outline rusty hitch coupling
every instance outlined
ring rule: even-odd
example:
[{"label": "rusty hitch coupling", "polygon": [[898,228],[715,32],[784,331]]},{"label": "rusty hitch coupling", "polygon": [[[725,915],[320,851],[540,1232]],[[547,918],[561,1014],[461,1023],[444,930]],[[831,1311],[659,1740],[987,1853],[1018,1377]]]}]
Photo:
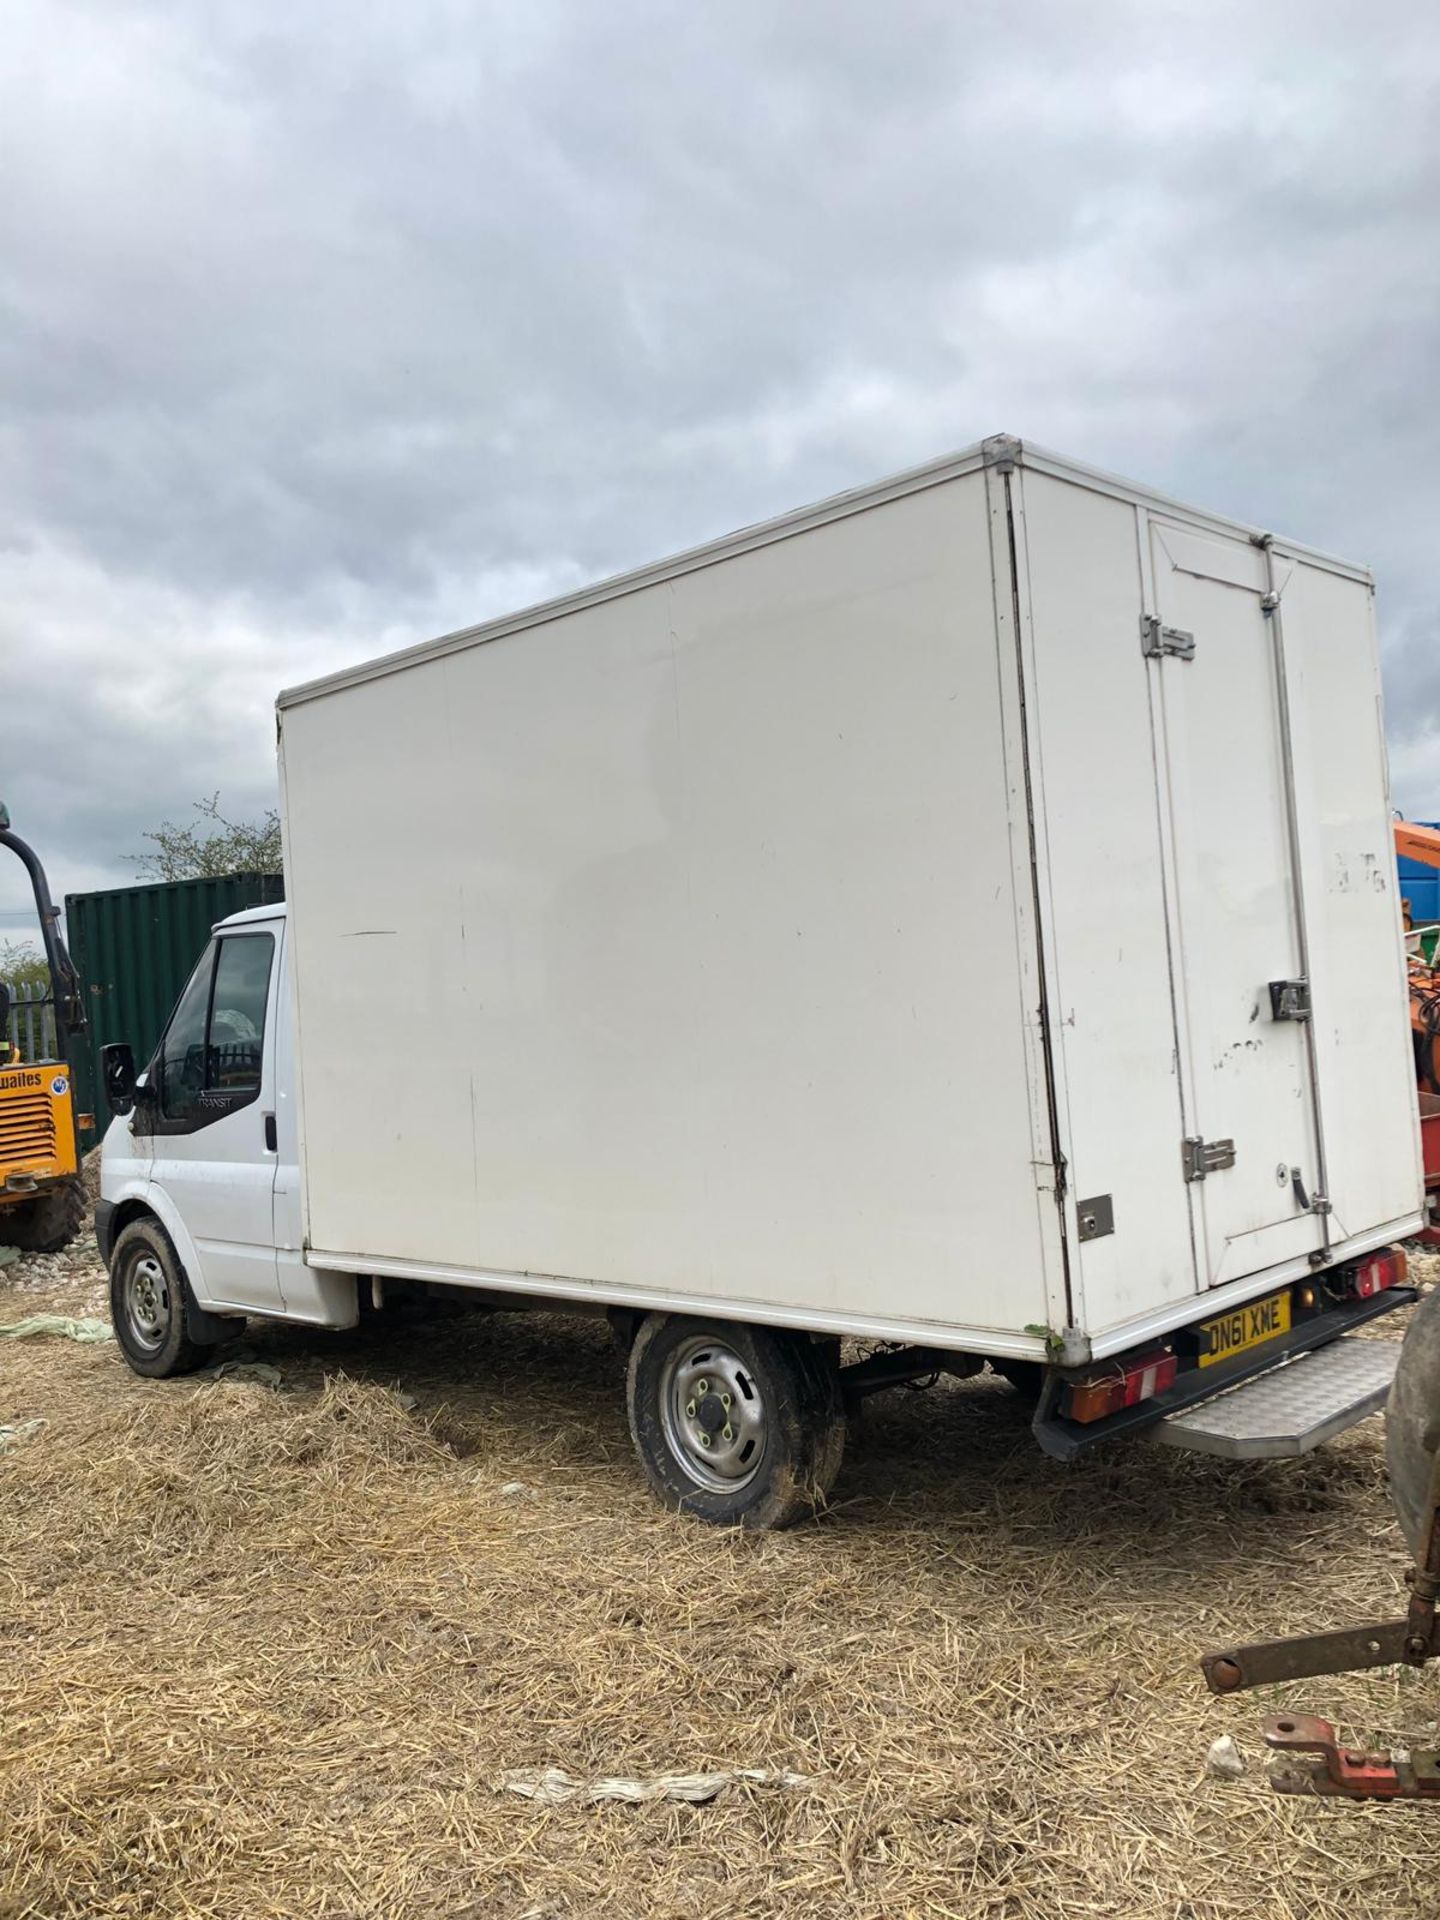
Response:
[{"label": "rusty hitch coupling", "polygon": [[[1390,1665],[1421,1667],[1440,1654],[1440,1626],[1435,1609],[1440,1595],[1440,1457],[1437,1453],[1429,1484],[1421,1550],[1405,1577],[1412,1592],[1405,1617],[1374,1624],[1232,1648],[1202,1655],[1201,1669],[1212,1693],[1231,1694],[1260,1685]],[[1440,1755],[1426,1751],[1403,1756],[1340,1747],[1330,1723],[1314,1715],[1282,1714],[1268,1717],[1261,1727],[1266,1742],[1280,1753],[1320,1756],[1297,1772],[1282,1770],[1273,1777],[1277,1791],[1318,1793],[1356,1798],[1440,1798]]]},{"label": "rusty hitch coupling", "polygon": [[1261,1685],[1398,1664],[1421,1665],[1440,1652],[1434,1637],[1434,1622],[1422,1641],[1413,1630],[1411,1619],[1407,1618],[1329,1632],[1249,1645],[1203,1655],[1200,1664],[1209,1690],[1216,1694],[1231,1694]]},{"label": "rusty hitch coupling", "polygon": [[1421,1550],[1405,1577],[1412,1594],[1404,1619],[1240,1647],[1203,1655],[1200,1664],[1207,1684],[1213,1693],[1230,1694],[1263,1684],[1388,1665],[1422,1666],[1438,1654],[1436,1605],[1440,1594],[1440,1456],[1437,1452],[1428,1490]]},{"label": "rusty hitch coupling", "polygon": [[1266,1744],[1284,1756],[1298,1758],[1296,1767],[1277,1767],[1271,1776],[1276,1792],[1364,1799],[1440,1799],[1440,1754],[1430,1750],[1396,1754],[1345,1747],[1339,1743],[1332,1723],[1316,1716],[1283,1714],[1266,1717],[1261,1726]]}]

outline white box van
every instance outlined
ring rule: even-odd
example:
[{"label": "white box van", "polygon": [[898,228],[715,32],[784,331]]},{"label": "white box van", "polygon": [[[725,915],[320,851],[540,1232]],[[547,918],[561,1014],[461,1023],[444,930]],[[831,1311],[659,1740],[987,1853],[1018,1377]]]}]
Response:
[{"label": "white box van", "polygon": [[101,1218],[122,1348],[148,1374],[195,1364],[228,1316],[261,1314],[337,1327],[402,1283],[603,1308],[628,1346],[631,1426],[660,1493],[709,1519],[773,1525],[795,1517],[835,1473],[844,1398],[903,1377],[991,1364],[1036,1395],[1036,1436],[1056,1455],[1144,1425],[1219,1451],[1293,1451],[1378,1405],[1389,1344],[1349,1342],[1309,1374],[1307,1425],[1275,1428],[1273,1370],[1410,1297],[1394,1242],[1420,1225],[1422,1184],[1369,575],[1000,436],[958,455],[543,606],[284,692],[278,700],[288,902],[223,923],[139,1083],[122,1051],[109,1064],[121,1117],[106,1137]]}]

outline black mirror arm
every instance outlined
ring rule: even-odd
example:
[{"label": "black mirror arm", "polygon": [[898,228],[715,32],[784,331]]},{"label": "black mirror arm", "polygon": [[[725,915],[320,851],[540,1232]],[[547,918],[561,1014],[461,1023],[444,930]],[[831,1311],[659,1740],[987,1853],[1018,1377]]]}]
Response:
[{"label": "black mirror arm", "polygon": [[51,899],[44,869],[32,848],[9,829],[8,816],[0,830],[0,844],[9,848],[20,858],[30,876],[51,985],[62,1052],[68,1054],[70,1036],[84,1034],[88,1023],[80,981],[60,931],[60,912]]}]

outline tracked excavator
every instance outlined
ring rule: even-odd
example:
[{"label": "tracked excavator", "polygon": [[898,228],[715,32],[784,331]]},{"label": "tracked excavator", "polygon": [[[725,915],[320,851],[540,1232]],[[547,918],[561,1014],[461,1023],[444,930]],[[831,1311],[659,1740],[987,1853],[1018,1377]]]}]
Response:
[{"label": "tracked excavator", "polygon": [[60,913],[51,898],[43,866],[32,848],[11,829],[9,811],[0,803],[0,844],[15,853],[26,869],[34,895],[53,1008],[56,1046],[54,1058],[23,1059],[9,1041],[10,992],[0,983],[0,1244],[43,1253],[59,1251],[77,1235],[88,1210],[79,1169],[79,1144],[72,1094],[71,1052],[87,1024],[79,979],[60,931]]},{"label": "tracked excavator", "polygon": [[[1406,1614],[1395,1619],[1205,1654],[1200,1665],[1212,1693],[1229,1694],[1257,1686],[1389,1665],[1424,1666],[1440,1654],[1440,1286],[1416,1306],[1403,1343],[1386,1410],[1386,1451],[1392,1504],[1413,1558],[1405,1577],[1410,1596]],[[1440,1749],[1415,1749],[1394,1753],[1348,1746],[1330,1722],[1314,1714],[1274,1712],[1262,1722],[1263,1738],[1281,1758],[1270,1776],[1277,1791],[1366,1800],[1432,1800],[1440,1807]],[[1440,1247],[1440,1006],[1439,927],[1413,925],[1406,906],[1405,937],[1428,1220],[1422,1243]],[[1440,829],[1397,820],[1394,828],[1397,854],[1440,870]]]}]

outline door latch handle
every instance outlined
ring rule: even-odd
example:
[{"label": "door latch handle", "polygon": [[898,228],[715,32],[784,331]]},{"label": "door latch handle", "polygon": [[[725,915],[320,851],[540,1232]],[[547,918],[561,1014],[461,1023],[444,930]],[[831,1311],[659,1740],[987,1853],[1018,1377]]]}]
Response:
[{"label": "door latch handle", "polygon": [[264,1142],[266,1150],[273,1153],[278,1151],[277,1122],[275,1112],[266,1112],[264,1116]]},{"label": "door latch handle", "polygon": [[1307,1192],[1301,1167],[1295,1166],[1290,1168],[1290,1183],[1297,1206],[1301,1211],[1318,1215],[1328,1215],[1332,1210],[1331,1203],[1324,1194],[1318,1193],[1312,1198]]}]

